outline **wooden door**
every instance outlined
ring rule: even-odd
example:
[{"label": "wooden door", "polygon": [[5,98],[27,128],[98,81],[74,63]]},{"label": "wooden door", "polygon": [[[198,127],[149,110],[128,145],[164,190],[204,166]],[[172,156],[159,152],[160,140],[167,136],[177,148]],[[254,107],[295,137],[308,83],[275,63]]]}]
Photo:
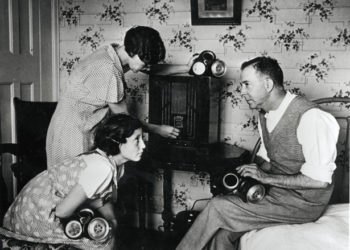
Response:
[{"label": "wooden door", "polygon": [[[13,99],[15,97],[19,97],[24,100],[35,101],[49,101],[56,100],[57,58],[56,48],[57,6],[58,0],[1,0],[0,3],[0,137],[1,143],[7,143],[16,142],[16,138]],[[10,154],[2,154],[1,169],[8,191],[8,197],[13,197],[16,193],[15,180],[10,169],[10,164],[15,160]]]}]

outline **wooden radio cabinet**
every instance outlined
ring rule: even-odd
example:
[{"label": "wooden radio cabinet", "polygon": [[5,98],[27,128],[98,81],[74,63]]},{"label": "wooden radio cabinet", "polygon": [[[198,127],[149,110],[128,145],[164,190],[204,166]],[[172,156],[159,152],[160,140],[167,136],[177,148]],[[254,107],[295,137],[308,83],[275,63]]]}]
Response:
[{"label": "wooden radio cabinet", "polygon": [[173,126],[180,130],[180,136],[176,139],[166,139],[154,134],[150,134],[149,141],[149,149],[152,155],[160,160],[167,162],[187,164],[192,164],[201,159],[207,158],[210,154],[211,147],[220,140],[220,87],[221,83],[217,79],[206,76],[202,77],[186,75],[151,75],[149,86],[149,122],[159,124],[165,124]]},{"label": "wooden radio cabinet", "polygon": [[149,122],[157,124],[164,124],[176,127],[180,130],[180,134],[177,139],[167,139],[155,134],[149,134],[148,148],[149,156],[149,161],[146,165],[152,168],[160,168],[164,170],[163,175],[163,189],[164,209],[162,213],[162,217],[164,221],[164,230],[168,232],[170,231],[173,218],[171,203],[173,193],[172,188],[172,170],[181,170],[193,172],[201,171],[205,171],[210,174],[220,169],[220,161],[223,159],[240,157],[244,152],[244,150],[232,145],[227,144],[220,142],[220,124],[221,118],[220,95],[222,83],[218,79],[207,76],[175,75],[151,75],[149,83]]}]

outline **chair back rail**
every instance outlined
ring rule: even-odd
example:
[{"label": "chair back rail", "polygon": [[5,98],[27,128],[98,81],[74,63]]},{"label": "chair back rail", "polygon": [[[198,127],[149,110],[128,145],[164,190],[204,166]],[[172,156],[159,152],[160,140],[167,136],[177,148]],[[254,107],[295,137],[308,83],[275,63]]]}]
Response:
[{"label": "chair back rail", "polygon": [[25,101],[16,97],[14,98],[16,133],[16,143],[11,145],[6,145],[8,152],[17,155],[17,162],[11,166],[13,172],[17,179],[18,191],[31,179],[39,173],[47,168],[46,165],[46,153],[45,149],[46,141],[46,136],[49,124],[56,107],[57,103],[51,102]]}]

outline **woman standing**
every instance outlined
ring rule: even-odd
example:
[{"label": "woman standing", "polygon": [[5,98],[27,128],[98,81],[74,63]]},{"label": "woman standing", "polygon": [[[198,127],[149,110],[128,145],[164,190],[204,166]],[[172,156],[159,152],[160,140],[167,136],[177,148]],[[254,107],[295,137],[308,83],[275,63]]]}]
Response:
[{"label": "woman standing", "polygon": [[82,249],[113,249],[115,245],[114,233],[104,241],[100,242],[85,238],[72,240],[65,235],[61,219],[69,218],[78,208],[89,207],[97,211],[111,224],[114,230],[117,225],[116,217],[111,198],[112,191],[117,189],[119,179],[124,175],[124,163],[128,161],[140,161],[145,145],[142,138],[142,125],[140,121],[125,114],[113,115],[99,123],[95,131],[93,150],[70,159],[66,160],[54,167],[41,173],[31,180],[21,191],[5,215],[3,225],[4,229],[0,228],[0,232],[6,236],[26,241],[56,244],[69,244]]},{"label": "woman standing", "polygon": [[[57,107],[50,123],[46,142],[47,160],[48,169],[65,159],[69,158],[84,152],[90,148],[92,131],[96,124],[101,121],[104,117],[110,113],[128,113],[125,101],[125,84],[124,74],[130,70],[135,73],[141,71],[158,68],[156,64],[165,59],[165,48],[162,39],[157,31],[149,27],[137,26],[127,31],[124,41],[124,45],[111,44],[101,48],[82,60],[78,64],[70,76],[65,89],[59,99]],[[172,126],[151,124],[143,122],[143,127],[145,131],[155,133],[167,138],[176,138],[180,131]],[[180,65],[166,69],[167,73],[184,73],[189,71],[191,64],[191,60],[188,65]]]}]

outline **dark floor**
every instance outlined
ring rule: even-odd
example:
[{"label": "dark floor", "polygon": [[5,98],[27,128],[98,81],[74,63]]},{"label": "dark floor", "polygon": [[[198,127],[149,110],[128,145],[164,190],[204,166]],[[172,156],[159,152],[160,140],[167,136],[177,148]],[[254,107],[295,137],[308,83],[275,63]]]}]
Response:
[{"label": "dark floor", "polygon": [[177,242],[176,238],[172,235],[164,233],[164,232],[147,229],[141,230],[143,229],[128,227],[124,227],[119,233],[120,245],[119,246],[120,250],[172,250],[176,248]]}]

